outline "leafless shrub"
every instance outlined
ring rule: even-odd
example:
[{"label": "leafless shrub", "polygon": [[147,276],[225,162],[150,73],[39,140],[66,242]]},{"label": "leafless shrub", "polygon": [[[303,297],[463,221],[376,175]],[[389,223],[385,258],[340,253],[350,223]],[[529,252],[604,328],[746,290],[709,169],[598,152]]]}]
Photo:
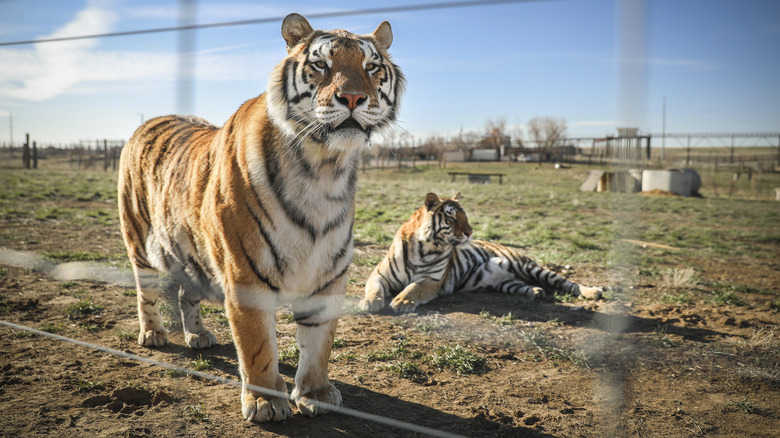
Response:
[{"label": "leafless shrub", "polygon": [[690,268],[686,268],[682,269],[678,268],[673,268],[671,269],[667,269],[663,272],[662,277],[661,285],[668,288],[675,289],[692,289],[698,282],[698,277],[694,269]]}]

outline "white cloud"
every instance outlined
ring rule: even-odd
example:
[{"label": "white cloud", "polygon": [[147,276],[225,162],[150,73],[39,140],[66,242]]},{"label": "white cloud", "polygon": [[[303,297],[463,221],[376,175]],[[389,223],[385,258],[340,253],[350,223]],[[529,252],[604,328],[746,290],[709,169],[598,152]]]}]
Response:
[{"label": "white cloud", "polygon": [[[35,44],[32,51],[21,49],[8,49],[1,51],[4,67],[0,77],[0,96],[33,101],[41,101],[57,96],[82,80],[86,72],[84,62],[88,58],[90,49],[97,45],[97,39],[80,40]],[[107,9],[107,1],[91,0],[85,9],[79,12],[74,19],[52,33],[41,38],[54,38],[88,34],[96,34],[109,32],[118,17]]]},{"label": "white cloud", "polygon": [[[248,19],[282,17],[289,13],[289,10],[284,8],[276,8],[259,4],[245,3],[226,3],[220,2],[215,4],[202,2],[196,6],[199,23],[209,23],[232,20],[244,20]],[[138,18],[156,20],[178,20],[179,16],[179,7],[173,6],[135,7],[131,3],[126,9],[126,15],[131,17]]]},{"label": "white cloud", "polygon": [[[176,52],[115,51],[95,50],[99,40],[75,40],[36,44],[32,51],[28,48],[13,48],[0,49],[0,57],[3,67],[0,71],[0,98],[39,102],[70,93],[83,93],[92,90],[106,92],[106,87],[83,86],[86,84],[98,82],[111,83],[120,88],[126,88],[129,81],[170,81],[176,77],[178,57]],[[263,44],[254,42],[207,49],[195,52],[196,60],[196,80],[212,81],[233,80],[254,80],[267,75],[278,61],[277,50],[266,54],[260,48],[253,50],[248,47]],[[101,7],[101,2],[93,1],[70,22],[46,37],[56,37],[110,32],[115,16]]]}]

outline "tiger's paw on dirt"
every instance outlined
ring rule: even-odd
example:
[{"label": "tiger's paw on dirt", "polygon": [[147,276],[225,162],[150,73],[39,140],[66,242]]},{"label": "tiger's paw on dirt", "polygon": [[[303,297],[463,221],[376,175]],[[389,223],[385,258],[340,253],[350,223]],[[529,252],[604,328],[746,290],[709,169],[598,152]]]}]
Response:
[{"label": "tiger's paw on dirt", "polygon": [[371,312],[375,312],[380,310],[385,307],[385,301],[383,297],[375,297],[373,298],[364,298],[360,301],[358,305],[361,310]]},{"label": "tiger's paw on dirt", "polygon": [[414,311],[418,307],[418,303],[416,301],[406,298],[402,297],[399,295],[392,300],[390,306],[395,312],[400,313],[410,313]]},{"label": "tiger's paw on dirt", "polygon": [[[342,406],[342,399],[340,391],[329,382],[326,387],[320,389],[303,395],[299,395],[297,389],[293,390],[292,395],[301,414],[310,417],[330,412],[331,411],[320,403],[326,403],[330,405],[338,406]],[[313,400],[319,403],[312,403]]]},{"label": "tiger's paw on dirt", "polygon": [[139,335],[138,341],[139,345],[147,347],[162,347],[168,344],[167,333],[163,330],[149,330],[145,331],[141,331]]},{"label": "tiger's paw on dirt", "polygon": [[600,299],[602,295],[603,289],[602,287],[580,286],[579,290],[580,294],[579,298],[589,300],[596,300]]},{"label": "tiger's paw on dirt", "polygon": [[275,397],[262,397],[256,398],[250,393],[246,393],[242,395],[242,414],[247,421],[258,423],[263,423],[273,421],[282,421],[292,417],[293,413],[289,401],[286,399]]},{"label": "tiger's paw on dirt", "polygon": [[216,336],[212,332],[208,331],[206,331],[199,333],[188,333],[185,335],[185,339],[188,346],[193,349],[204,349],[209,348],[217,344]]}]

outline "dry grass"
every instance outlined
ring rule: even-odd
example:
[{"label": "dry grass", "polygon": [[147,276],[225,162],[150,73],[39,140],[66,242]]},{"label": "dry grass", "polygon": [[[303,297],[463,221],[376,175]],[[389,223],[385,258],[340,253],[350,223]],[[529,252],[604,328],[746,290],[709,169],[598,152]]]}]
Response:
[{"label": "dry grass", "polygon": [[688,267],[686,268],[675,268],[665,269],[662,274],[661,286],[672,289],[693,289],[698,283],[699,278],[693,268]]}]

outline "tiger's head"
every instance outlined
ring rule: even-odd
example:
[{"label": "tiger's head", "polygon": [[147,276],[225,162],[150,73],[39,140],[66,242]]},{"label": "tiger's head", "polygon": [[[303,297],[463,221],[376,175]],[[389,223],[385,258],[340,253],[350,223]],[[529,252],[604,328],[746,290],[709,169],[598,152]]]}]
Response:
[{"label": "tiger's head", "polygon": [[468,242],[472,234],[472,230],[465,211],[459,204],[460,194],[459,192],[451,198],[441,198],[434,193],[427,193],[424,206],[425,215],[418,232],[423,240],[432,242],[438,246],[450,245],[455,246]]},{"label": "tiger's head", "polygon": [[391,26],[387,21],[382,22],[372,34],[356,35],[345,30],[323,31],[313,29],[305,18],[297,14],[289,14],[282,23],[282,34],[287,44],[288,55],[274,70],[267,88],[267,105],[272,122],[289,138],[301,145],[309,141],[326,146],[328,150],[349,150],[368,144],[371,134],[388,125],[396,119],[400,96],[404,87],[404,77],[397,66],[392,63],[387,52],[393,41]]}]

